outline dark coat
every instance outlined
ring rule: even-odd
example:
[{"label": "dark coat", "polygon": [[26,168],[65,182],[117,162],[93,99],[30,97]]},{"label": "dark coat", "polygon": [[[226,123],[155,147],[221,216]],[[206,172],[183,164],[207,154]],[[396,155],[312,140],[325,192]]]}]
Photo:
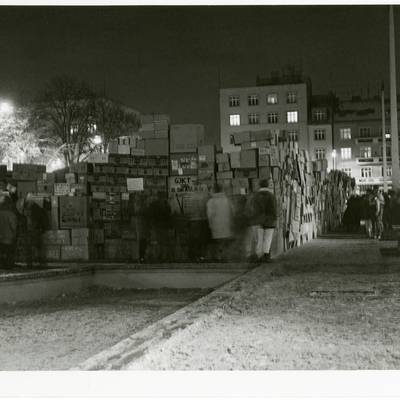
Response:
[{"label": "dark coat", "polygon": [[7,196],[0,194],[1,197],[0,202],[0,244],[4,244],[9,245],[15,243],[17,237],[18,219],[16,212],[14,212],[14,206],[11,199]]},{"label": "dark coat", "polygon": [[248,200],[246,204],[245,212],[250,226],[258,225],[264,228],[276,228],[277,213],[276,206],[276,201],[275,197],[271,191],[262,188],[257,192],[251,195]]}]

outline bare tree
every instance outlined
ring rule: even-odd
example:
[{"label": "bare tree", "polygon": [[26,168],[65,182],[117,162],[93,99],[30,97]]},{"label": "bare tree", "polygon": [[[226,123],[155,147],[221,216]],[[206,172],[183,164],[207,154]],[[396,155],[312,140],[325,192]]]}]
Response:
[{"label": "bare tree", "polygon": [[140,126],[139,113],[136,111],[121,105],[107,98],[102,97],[98,97],[95,102],[95,113],[94,118],[96,125],[96,130],[98,134],[102,136],[105,148],[111,139],[121,136],[128,136],[137,132]]},{"label": "bare tree", "polygon": [[16,108],[12,113],[0,116],[0,135],[1,139],[0,144],[0,161],[8,164],[11,163],[35,162],[40,160],[41,152],[40,148],[38,144],[38,139],[35,131],[29,129],[29,109],[23,108]]},{"label": "bare tree", "polygon": [[84,83],[67,76],[59,76],[52,79],[46,86],[35,105],[33,109],[32,124],[41,134],[42,139],[47,136],[54,144],[59,145],[67,166],[74,162],[78,162],[91,135],[91,128],[92,116],[94,112],[94,104],[95,96],[92,90]]},{"label": "bare tree", "polygon": [[98,96],[87,84],[67,76],[59,76],[54,78],[47,84],[34,108],[32,122],[36,130],[40,131],[42,140],[46,138],[54,144],[58,146],[64,157],[67,166],[74,162],[78,162],[91,146],[94,135],[98,134],[102,137],[105,147],[110,139],[137,131],[139,124],[138,113],[103,97]]}]

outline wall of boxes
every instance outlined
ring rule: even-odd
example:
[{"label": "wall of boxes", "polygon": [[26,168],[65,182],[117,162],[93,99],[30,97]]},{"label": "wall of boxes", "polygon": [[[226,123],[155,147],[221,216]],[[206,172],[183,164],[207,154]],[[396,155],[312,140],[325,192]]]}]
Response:
[{"label": "wall of boxes", "polygon": [[[141,128],[137,134],[116,139],[111,142],[107,153],[94,153],[84,162],[72,165],[68,169],[47,173],[43,165],[15,164],[11,175],[17,182],[18,192],[20,199],[30,193],[33,200],[47,212],[49,224],[42,236],[42,256],[49,261],[82,261],[95,260],[118,261],[136,261],[139,257],[137,219],[132,206],[136,196],[165,198],[180,222],[171,227],[166,235],[170,239],[168,257],[177,261],[185,259],[185,253],[179,244],[184,235],[180,230],[184,219],[204,219],[206,202],[215,182],[220,183],[233,202],[259,188],[261,179],[269,179],[276,196],[279,213],[277,233],[273,245],[273,250],[275,254],[313,239],[321,232],[339,225],[345,208],[345,202],[352,192],[351,183],[347,176],[336,171],[328,176],[326,172],[326,160],[311,161],[306,151],[300,150],[295,142],[289,141],[284,132],[277,134],[266,130],[257,132],[237,132],[234,136],[235,144],[240,146],[241,150],[234,153],[221,153],[215,146],[204,144],[204,126],[197,124],[185,124],[171,125],[168,115],[144,115],[141,121]],[[157,253],[160,261],[165,261],[157,250],[161,236],[154,231],[151,235],[149,250]],[[0,167],[0,175],[11,174]]]}]

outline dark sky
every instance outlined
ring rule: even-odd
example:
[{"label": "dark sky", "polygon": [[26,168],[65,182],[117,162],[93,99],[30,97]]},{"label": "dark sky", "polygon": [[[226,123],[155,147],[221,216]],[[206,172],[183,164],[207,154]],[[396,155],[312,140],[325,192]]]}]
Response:
[{"label": "dark sky", "polygon": [[[271,6],[178,7],[4,7],[0,8],[0,97],[33,96],[50,77],[64,73],[83,79],[99,90],[105,86],[108,95],[144,113],[153,112],[170,114],[173,123],[204,123],[209,139],[218,133],[218,87],[253,86],[257,75],[267,75],[290,64],[301,65],[304,73],[312,79],[314,93],[323,93],[331,89],[336,90],[338,94],[366,94],[369,85],[371,94],[376,93],[382,79],[388,78],[388,8],[383,6]],[[396,36],[398,49],[400,45],[400,19]],[[400,18],[398,7],[394,16]]]}]

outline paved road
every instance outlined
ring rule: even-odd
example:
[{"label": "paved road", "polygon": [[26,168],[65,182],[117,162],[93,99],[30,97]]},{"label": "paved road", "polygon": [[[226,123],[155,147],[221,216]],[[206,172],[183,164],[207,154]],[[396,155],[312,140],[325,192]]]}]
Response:
[{"label": "paved road", "polygon": [[[382,258],[379,251],[380,246],[395,246],[394,242],[379,242],[358,237],[331,237],[320,239],[287,253],[269,265],[263,265],[221,288],[210,295],[140,332],[140,352],[133,351],[138,336],[134,335],[118,349],[121,362],[113,368],[134,369],[176,369],[180,370],[217,369],[277,370],[304,369],[400,369],[400,258]],[[149,347],[142,343],[151,336]],[[157,336],[159,330],[165,333]]]}]

